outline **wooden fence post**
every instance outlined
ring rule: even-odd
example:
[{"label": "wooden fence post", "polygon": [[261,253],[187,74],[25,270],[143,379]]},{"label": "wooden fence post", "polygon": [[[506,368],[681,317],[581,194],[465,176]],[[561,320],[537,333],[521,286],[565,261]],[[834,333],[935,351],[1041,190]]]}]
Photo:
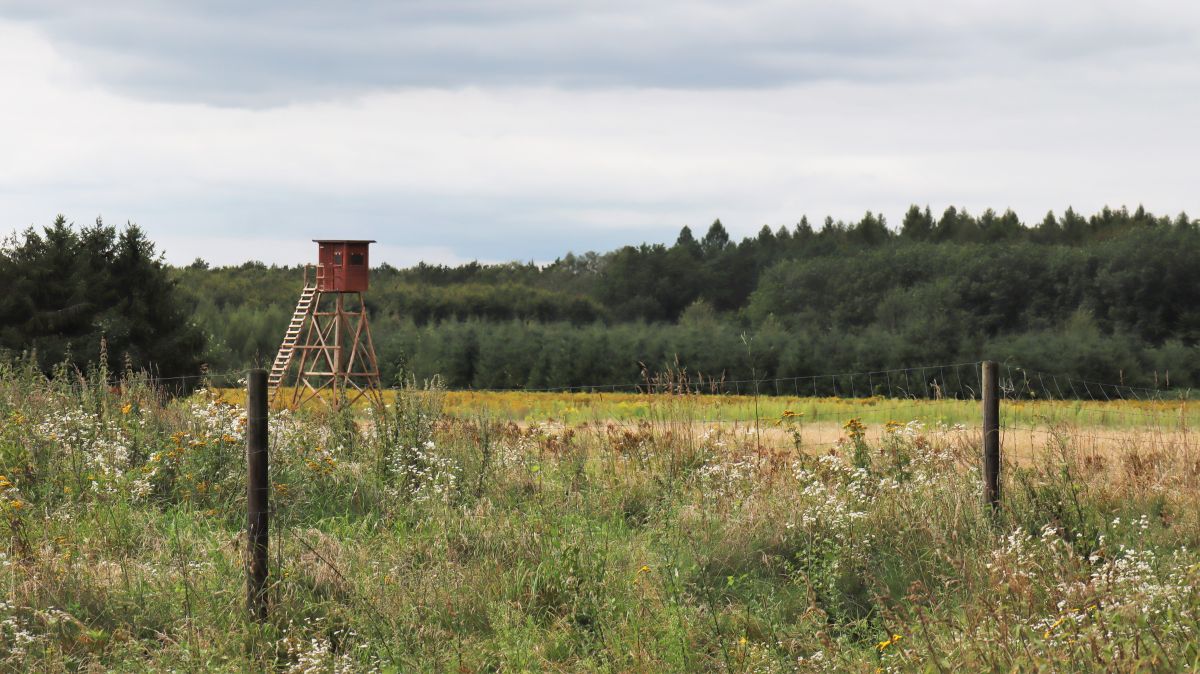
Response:
[{"label": "wooden fence post", "polygon": [[247,501],[248,505],[247,534],[248,555],[247,564],[247,605],[252,618],[260,622],[267,619],[268,540],[269,506],[267,387],[267,371],[263,369],[252,369],[248,374],[247,411],[247,468],[248,482]]},{"label": "wooden fence post", "polygon": [[1000,465],[999,396],[998,366],[995,361],[983,361],[982,366],[983,460],[984,500],[994,510],[998,510],[1000,503],[1000,485],[999,481]]}]

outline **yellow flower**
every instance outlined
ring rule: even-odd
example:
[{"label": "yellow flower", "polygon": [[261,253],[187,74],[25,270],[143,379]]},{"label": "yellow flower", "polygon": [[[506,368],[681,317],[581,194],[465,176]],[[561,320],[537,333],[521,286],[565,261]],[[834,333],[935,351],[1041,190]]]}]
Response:
[{"label": "yellow flower", "polygon": [[127,403],[121,407],[121,411],[123,415],[129,415],[133,408],[132,403]]},{"label": "yellow flower", "polygon": [[877,644],[877,649],[882,652],[886,650],[887,648],[896,644],[903,638],[902,635],[897,634],[893,634],[890,638],[882,641]]},{"label": "yellow flower", "polygon": [[639,574],[643,574],[648,573],[652,570],[651,569],[648,565],[642,565],[638,571]]},{"label": "yellow flower", "polygon": [[1044,631],[1043,638],[1049,639],[1052,635],[1053,631],[1063,623],[1066,619],[1066,617],[1060,617],[1048,628]]},{"label": "yellow flower", "polygon": [[790,421],[803,416],[803,412],[797,412],[789,409],[782,412],[779,419],[775,423],[777,425],[781,425],[786,421]]},{"label": "yellow flower", "polygon": [[851,419],[844,424],[844,430],[846,430],[851,439],[857,442],[861,440],[865,437],[866,427],[857,417]]},{"label": "yellow flower", "polygon": [[22,509],[25,505],[24,502],[18,499],[14,499],[9,502],[13,509],[18,510]]}]

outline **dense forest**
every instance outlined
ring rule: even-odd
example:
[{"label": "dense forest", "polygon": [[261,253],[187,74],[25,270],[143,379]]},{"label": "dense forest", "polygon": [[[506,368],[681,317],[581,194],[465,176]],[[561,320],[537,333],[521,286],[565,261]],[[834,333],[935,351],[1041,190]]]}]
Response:
[{"label": "dense forest", "polygon": [[[1136,385],[1186,387],[1200,383],[1200,276],[1193,268],[1200,255],[1200,223],[1184,214],[1161,218],[1143,210],[1107,209],[1087,217],[1070,209],[1028,225],[1011,212],[973,214],[951,207],[938,216],[914,205],[896,228],[872,212],[852,224],[827,218],[819,227],[802,218],[794,227],[764,228],[755,236],[735,242],[718,220],[701,235],[684,226],[673,245],[642,244],[604,253],[569,254],[551,263],[374,268],[367,300],[385,381],[441,374],[451,387],[516,388],[587,386],[639,381],[641,371],[678,367],[725,380],[768,379],[994,359],[1040,371]],[[216,269],[199,260],[172,272],[187,312],[208,336],[204,358],[215,372],[271,361],[300,290],[301,268],[250,263]]]},{"label": "dense forest", "polygon": [[146,371],[159,378],[195,374],[203,365],[205,333],[198,327],[176,289],[176,280],[155,247],[140,228],[131,225],[119,230],[100,221],[76,229],[61,216],[40,231],[31,228],[7,238],[0,252],[0,284],[5,290],[0,296],[0,353],[8,362],[22,361],[49,373],[64,364],[86,369],[100,366],[117,375],[124,370]]},{"label": "dense forest", "polygon": [[[550,264],[479,264],[374,268],[367,300],[385,382],[440,374],[451,387],[500,388],[586,387],[639,382],[643,372],[677,368],[725,381],[790,378],[994,359],[1037,371],[1143,386],[1185,388],[1200,384],[1200,273],[1200,223],[1185,216],[1157,217],[1143,210],[1107,209],[1086,218],[1071,209],[1027,226],[1013,212],[973,214],[951,207],[938,217],[914,205],[897,228],[870,212],[857,222],[798,223],[734,242],[718,220],[699,237],[686,226],[672,245],[642,244],[604,253],[568,254]],[[13,234],[0,251],[0,352],[50,371],[63,364],[93,368],[107,353],[109,369],[142,368],[164,377],[235,371],[272,360],[301,288],[302,268],[251,263],[213,269],[201,259],[183,268],[170,268],[139,228],[96,224],[77,228],[60,216],[50,227]],[[841,388],[837,393],[869,394],[877,390]]]}]

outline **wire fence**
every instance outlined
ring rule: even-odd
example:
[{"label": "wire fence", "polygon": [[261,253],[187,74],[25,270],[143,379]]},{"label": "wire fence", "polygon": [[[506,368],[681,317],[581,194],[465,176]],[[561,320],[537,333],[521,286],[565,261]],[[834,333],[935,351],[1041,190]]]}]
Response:
[{"label": "wire fence", "polygon": [[[463,401],[457,415],[468,417],[481,413],[474,409],[497,405],[489,396],[501,397],[501,408],[487,411],[514,421],[568,425],[584,428],[631,429],[647,425],[720,429],[731,432],[751,431],[779,446],[795,440],[809,447],[831,447],[844,440],[843,428],[852,418],[867,425],[868,434],[878,438],[887,424],[918,422],[925,433],[978,431],[984,383],[979,361],[774,378],[715,380],[679,371],[644,373],[640,381],[536,388],[462,389],[453,392]],[[1194,441],[1193,428],[1200,426],[1200,406],[1192,403],[1190,389],[1136,386],[1120,382],[1103,382],[1029,368],[1010,362],[998,365],[1001,433],[1005,445],[1028,447],[1068,436],[1075,441],[1108,446],[1136,443],[1170,446]],[[246,371],[226,371],[167,377],[140,376],[140,380],[153,386],[174,387],[182,385],[238,390],[245,387]],[[505,394],[542,394],[550,402],[527,404],[523,399],[504,409]],[[607,394],[632,395],[641,401],[627,404]],[[405,389],[401,387],[386,387],[385,402]]]},{"label": "wire fence", "polygon": [[[805,397],[935,399],[979,400],[982,384],[979,361],[943,364],[792,376],[732,379],[668,370],[660,372],[643,371],[640,377],[628,381],[538,387],[528,386],[478,388],[467,386],[460,389],[483,392],[565,393],[583,392],[690,393]],[[1123,383],[1101,382],[1069,375],[1049,373],[1004,362],[1001,367],[1001,389],[1006,399],[1018,400],[1143,401],[1160,401],[1188,399],[1192,391],[1183,388],[1135,386]],[[173,376],[142,376],[145,381],[157,385],[180,383],[202,383],[221,388],[245,385],[246,369]],[[398,390],[404,386],[385,386],[384,390]]]},{"label": "wire fence", "polygon": [[[1140,453],[1182,448],[1191,453],[1198,439],[1192,429],[1200,407],[1191,403],[1185,392],[1141,388],[1076,379],[1008,365],[999,367],[997,386],[988,393],[980,362],[745,382],[755,386],[750,400],[698,394],[697,387],[674,386],[659,394],[633,396],[650,400],[639,418],[613,417],[610,396],[593,396],[578,405],[595,405],[594,416],[518,427],[520,432],[544,434],[542,448],[568,433],[593,436],[600,446],[620,447],[624,438],[639,441],[678,433],[707,441],[705,434],[716,434],[716,442],[730,437],[740,450],[822,453],[851,450],[846,436],[857,428],[850,420],[869,419],[861,432],[871,446],[900,427],[928,440],[985,446],[984,397],[998,398],[1000,443],[1004,464],[1021,463],[1040,447],[1066,440],[1091,453],[1126,449]],[[272,505],[269,515],[273,521],[270,543],[276,569],[286,566],[285,556],[313,559],[335,576],[343,576],[338,560],[322,556],[318,532],[310,527],[301,514]],[[798,383],[825,380],[848,383],[865,381],[870,395],[830,399],[802,393]],[[346,599],[361,611],[379,611],[371,595],[354,593]],[[792,393],[772,396],[763,392],[764,382],[793,384]],[[981,460],[985,499],[990,485],[999,485],[999,473],[994,471],[989,483],[987,459]],[[1001,491],[995,487],[992,505],[999,508]],[[460,418],[458,429],[482,419]],[[524,393],[555,393],[571,390],[558,388]],[[506,390],[467,392],[479,394],[505,394]]]}]

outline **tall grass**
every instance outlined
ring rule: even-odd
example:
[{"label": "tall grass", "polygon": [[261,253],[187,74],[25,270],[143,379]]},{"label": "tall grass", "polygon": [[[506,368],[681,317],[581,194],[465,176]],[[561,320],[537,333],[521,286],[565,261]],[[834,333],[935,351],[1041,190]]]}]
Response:
[{"label": "tall grass", "polygon": [[1184,440],[1169,446],[1128,443],[1103,454],[1081,450],[1071,431],[1058,431],[1032,460],[1005,466],[1002,509],[994,514],[981,504],[975,434],[859,416],[872,432],[815,454],[763,446],[748,428],[690,423],[704,416],[692,402],[668,401],[625,423],[518,423],[496,404],[455,411],[455,398],[433,386],[401,389],[383,412],[274,412],[271,423],[272,539],[269,622],[255,625],[244,610],[244,414],[209,393],[170,401],[131,375],[118,390],[65,372],[53,380],[11,368],[0,371],[0,500],[7,544],[0,566],[0,664],[13,671],[143,670],[328,672],[333,671],[1051,671],[1174,671],[1197,664],[1200,620],[1200,458]]}]

